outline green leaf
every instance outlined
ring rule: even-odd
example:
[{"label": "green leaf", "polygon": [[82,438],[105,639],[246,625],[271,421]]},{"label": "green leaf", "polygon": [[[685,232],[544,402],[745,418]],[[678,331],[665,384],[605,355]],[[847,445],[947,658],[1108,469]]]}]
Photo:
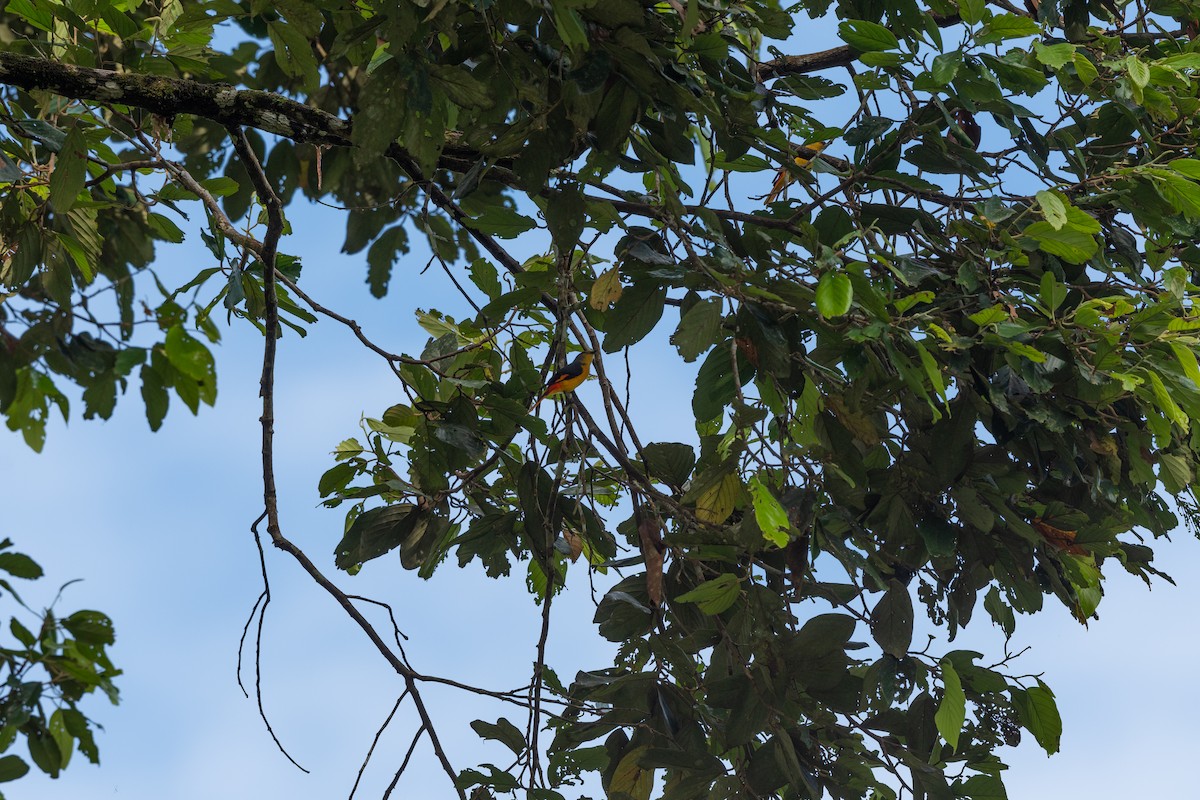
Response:
[{"label": "green leaf", "polygon": [[842,272],[828,271],[821,276],[816,291],[816,303],[819,313],[823,316],[828,318],[844,316],[849,310],[853,299],[853,287],[849,277]]},{"label": "green leaf", "polygon": [[1170,421],[1186,432],[1189,428],[1189,418],[1172,397],[1158,373],[1153,370],[1145,369],[1140,372],[1145,375],[1149,382],[1154,403]]},{"label": "green leaf", "polygon": [[60,768],[65,769],[69,764],[74,748],[74,738],[67,732],[63,716],[63,709],[57,709],[51,714],[47,728],[49,733],[61,755]]},{"label": "green leaf", "polygon": [[40,3],[36,3],[31,0],[9,0],[4,11],[18,15],[27,22],[35,27],[48,32],[53,32],[55,21],[51,11]]},{"label": "green leaf", "polygon": [[317,67],[310,43],[298,27],[281,22],[271,21],[267,23],[267,31],[274,50],[274,58],[280,69],[288,76],[305,79],[305,84],[315,88],[317,76]]},{"label": "green leaf", "polygon": [[651,443],[642,450],[647,469],[651,477],[658,479],[674,487],[681,487],[687,480],[695,466],[696,456],[692,446],[680,443]]},{"label": "green leaf", "polygon": [[665,286],[649,280],[642,280],[625,289],[617,302],[605,317],[605,334],[603,349],[605,353],[612,353],[640,341],[654,328],[663,314],[667,291]]},{"label": "green leaf", "polygon": [[947,86],[953,81],[961,66],[963,59],[961,51],[957,51],[950,53],[943,53],[934,57],[931,68],[931,73],[934,80],[939,86]]},{"label": "green leaf", "polygon": [[181,325],[174,325],[168,331],[164,343],[164,352],[173,367],[199,383],[215,385],[216,378],[215,365],[211,352],[200,342],[188,334]]},{"label": "green leaf", "polygon": [[17,181],[21,179],[24,173],[16,163],[6,154],[0,151],[0,183],[9,183]]},{"label": "green leaf", "polygon": [[839,23],[839,35],[848,45],[862,52],[883,51],[896,49],[899,45],[897,37],[887,28],[876,23],[863,20],[849,20]]},{"label": "green leaf", "polygon": [[49,183],[50,202],[56,213],[65,215],[74,206],[83,190],[87,173],[87,144],[81,126],[77,125],[72,127],[56,157]]},{"label": "green leaf", "polygon": [[1168,163],[1168,167],[1193,180],[1200,180],[1200,160],[1191,158],[1180,158],[1172,161]]},{"label": "green leaf", "polygon": [[1065,300],[1068,293],[1067,287],[1058,283],[1053,271],[1047,270],[1043,275],[1040,282],[1039,301],[1053,314]]},{"label": "green leaf", "polygon": [[507,206],[491,206],[480,215],[466,221],[469,226],[484,233],[510,239],[536,227],[536,221],[521,214],[514,208]]},{"label": "green leaf", "polygon": [[951,661],[944,658],[940,663],[944,693],[935,716],[935,724],[940,734],[951,747],[957,750],[960,737],[965,720],[965,694],[959,677]]},{"label": "green leaf", "polygon": [[431,82],[443,91],[452,102],[464,108],[491,108],[495,102],[490,87],[473,76],[466,68],[447,65],[433,65],[430,74]]},{"label": "green leaf", "polygon": [[675,598],[676,602],[695,603],[705,615],[718,615],[731,607],[736,600],[740,593],[740,580],[734,575],[730,573],[724,573],[716,578],[704,582],[694,589]]},{"label": "green leaf", "polygon": [[1006,790],[1000,776],[980,774],[967,778],[956,790],[955,796],[969,798],[969,800],[1008,800]]},{"label": "green leaf", "polygon": [[627,797],[633,800],[649,800],[654,784],[654,769],[644,769],[639,762],[649,747],[643,745],[630,750],[622,756],[613,773],[607,788],[608,796],[614,798]]},{"label": "green leaf", "polygon": [[905,657],[911,644],[913,634],[914,614],[912,600],[907,588],[893,579],[884,595],[876,604],[871,613],[870,628],[873,636],[884,652],[897,658]]},{"label": "green leaf", "polygon": [[[236,180],[228,176],[218,176],[201,181],[201,185],[211,194],[215,197],[223,197],[236,195],[240,190],[240,185]],[[191,199],[189,192],[185,199]]]},{"label": "green leaf", "polygon": [[1062,723],[1053,694],[1047,686],[1039,680],[1038,685],[1025,690],[1015,687],[1009,690],[1022,725],[1031,732],[1049,756],[1058,752],[1062,730]]},{"label": "green leaf", "polygon": [[1059,43],[1051,45],[1046,45],[1039,41],[1034,41],[1034,50],[1038,62],[1055,69],[1072,62],[1076,54],[1076,46],[1069,43]]},{"label": "green leaf", "polygon": [[982,328],[988,325],[999,323],[1010,318],[1009,313],[1002,304],[997,304],[991,307],[975,313],[969,316],[968,319],[977,326]]},{"label": "green leaf", "polygon": [[1192,381],[1194,386],[1200,389],[1200,364],[1198,364],[1196,355],[1192,348],[1179,342],[1171,342],[1170,346],[1178,362],[1186,377]]},{"label": "green leaf", "polygon": [[16,577],[26,579],[36,579],[43,576],[43,570],[33,559],[23,553],[0,553],[0,569]]},{"label": "green leaf", "polygon": [[928,348],[925,342],[914,340],[913,344],[921,361],[923,369],[935,394],[944,402],[948,402],[948,397],[940,366],[935,357]]},{"label": "green leaf", "polygon": [[1126,58],[1126,65],[1131,82],[1139,88],[1144,88],[1149,85],[1150,77],[1150,68],[1135,55],[1131,55]]},{"label": "green leaf", "polygon": [[161,374],[151,365],[145,365],[140,369],[141,384],[142,382],[141,393],[145,404],[147,420],[152,431],[156,431],[160,428],[169,407],[169,395],[163,382]]},{"label": "green leaf", "polygon": [[789,541],[791,525],[786,511],[759,476],[755,475],[750,480],[748,485],[751,495],[756,521],[765,539],[779,547],[786,547]]},{"label": "green leaf", "polygon": [[413,530],[421,516],[414,504],[395,504],[367,510],[355,519],[335,549],[335,565],[340,569],[346,570],[382,555],[398,547]]},{"label": "green leaf", "polygon": [[115,635],[113,623],[108,616],[100,612],[88,610],[82,610],[74,613],[62,620],[62,626],[77,639],[82,642],[99,645],[112,645],[115,641]]},{"label": "green leaf", "polygon": [[1010,14],[998,14],[983,25],[980,31],[976,36],[976,42],[981,45],[992,44],[1012,38],[1021,38],[1038,34],[1042,28],[1037,22],[1025,16]]},{"label": "green leaf", "polygon": [[714,345],[720,336],[722,319],[722,301],[715,298],[708,298],[695,303],[682,315],[679,325],[670,339],[686,362],[692,362]]},{"label": "green leaf", "polygon": [[796,649],[815,655],[826,654],[844,649],[856,629],[856,619],[845,614],[827,613],[815,616],[806,622],[793,640],[793,644]]},{"label": "green leaf", "polygon": [[57,778],[62,768],[63,760],[63,755],[54,739],[48,732],[34,731],[29,734],[26,741],[31,758],[36,766],[52,778]]},{"label": "green leaf", "polygon": [[554,26],[564,45],[573,50],[586,50],[589,43],[588,35],[584,24],[578,13],[567,4],[557,4],[552,5]]},{"label": "green leaf", "polygon": [[408,236],[406,228],[402,225],[396,225],[383,232],[371,245],[367,253],[368,271],[367,283],[373,297],[380,298],[386,296],[393,267],[399,255],[409,251]]},{"label": "green leaf", "polygon": [[556,248],[560,256],[571,253],[577,245],[586,221],[586,206],[580,189],[574,185],[569,187],[552,192],[546,203],[544,214]]},{"label": "green leaf", "polygon": [[1037,192],[1036,197],[1045,218],[1055,230],[1061,229],[1067,222],[1067,207],[1069,203],[1064,196],[1056,192],[1044,190]]},{"label": "green leaf", "polygon": [[695,491],[694,499],[697,519],[717,526],[724,522],[732,513],[741,492],[741,485],[737,475],[731,471],[722,471],[711,483],[701,482],[702,488]]},{"label": "green leaf", "polygon": [[22,624],[17,618],[12,617],[9,624],[10,631],[17,640],[27,647],[31,647],[37,642],[37,637]]},{"label": "green leaf", "polygon": [[1096,254],[1098,245],[1094,237],[1073,228],[1067,227],[1057,230],[1048,222],[1038,221],[1025,228],[1024,233],[1037,241],[1041,250],[1065,259],[1071,263],[1082,264]]},{"label": "green leaf", "polygon": [[499,741],[510,749],[516,755],[520,756],[526,750],[526,743],[524,735],[514,724],[505,718],[499,718],[495,724],[487,723],[481,720],[476,720],[470,723],[471,727],[482,739]]},{"label": "green leaf", "polygon": [[13,755],[7,755],[0,758],[0,782],[8,782],[19,779],[27,774],[30,768],[19,756]]},{"label": "green leaf", "polygon": [[[66,132],[43,120],[31,119],[19,120],[17,124],[22,133],[39,142],[52,152],[59,152],[62,148],[67,137]],[[11,1],[5,10],[13,10]]]},{"label": "green leaf", "polygon": [[358,473],[358,469],[355,465],[348,462],[343,462],[333,466],[324,473],[320,479],[318,485],[319,496],[325,497],[334,492],[343,490],[346,486]]},{"label": "green leaf", "polygon": [[185,236],[183,231],[170,219],[162,214],[150,213],[147,217],[147,223],[149,228],[158,238],[171,243],[180,243],[184,241]]},{"label": "green leaf", "polygon": [[[709,352],[697,373],[692,404],[692,409],[697,422],[707,422],[721,416],[737,395],[738,379],[743,386],[753,378],[755,371],[739,350],[736,355],[730,351],[730,341],[726,340]],[[736,378],[733,364],[735,357],[737,366]]]},{"label": "green leaf", "polygon": [[969,25],[974,25],[982,20],[986,5],[986,0],[957,0],[957,4],[962,20]]},{"label": "green leaf", "polygon": [[1092,62],[1086,55],[1077,52],[1073,55],[1072,63],[1080,80],[1088,87],[1097,80],[1099,76],[1098,70]]},{"label": "green leaf", "polygon": [[1007,638],[1011,637],[1015,629],[1016,622],[1014,612],[1001,598],[997,587],[992,586],[985,598],[984,607],[988,612],[994,623],[1000,626]]}]

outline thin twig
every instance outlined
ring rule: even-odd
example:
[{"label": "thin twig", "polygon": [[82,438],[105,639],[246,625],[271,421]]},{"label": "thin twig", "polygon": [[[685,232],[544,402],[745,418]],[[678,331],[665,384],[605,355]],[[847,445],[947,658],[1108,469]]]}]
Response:
[{"label": "thin twig", "polygon": [[404,692],[399,696],[393,707],[385,720],[376,733],[370,747],[358,772],[355,782],[349,795],[347,800],[352,800],[356,792],[366,768],[379,741],[383,733],[390,723],[408,693],[407,687]]},{"label": "thin twig", "polygon": [[[400,766],[397,770],[391,782],[382,797],[382,800],[387,800],[396,786],[400,778],[406,769],[409,762],[413,754],[422,734],[428,730],[422,725],[418,730],[411,743]],[[464,792],[460,789],[459,794],[461,798]],[[432,738],[432,730],[430,734]]]},{"label": "thin twig", "polygon": [[265,515],[265,511],[251,526],[258,549],[263,573],[264,589],[259,610],[255,641],[255,696],[259,714],[271,738],[283,755],[301,771],[308,775],[309,771],[297,762],[286,749],[274,731],[265,710],[262,692],[262,672],[261,663],[262,641],[266,610],[271,598],[267,578],[264,555],[258,528]]}]

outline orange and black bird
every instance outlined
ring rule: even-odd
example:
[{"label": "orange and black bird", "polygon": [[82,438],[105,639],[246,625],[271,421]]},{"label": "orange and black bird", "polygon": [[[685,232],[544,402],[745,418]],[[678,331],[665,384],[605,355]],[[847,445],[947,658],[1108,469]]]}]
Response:
[{"label": "orange and black bird", "polygon": [[[771,191],[767,196],[764,202],[768,204],[773,202],[781,196],[788,185],[797,179],[788,167],[784,166],[779,169]],[[827,142],[822,141],[804,145],[807,150],[812,152],[813,159],[827,146]],[[811,163],[812,157],[798,156],[793,159],[796,165],[801,168],[808,168]]]},{"label": "orange and black bird", "polygon": [[595,354],[589,350],[584,350],[569,364],[561,368],[550,376],[542,393],[535,404],[535,408],[546,398],[553,395],[572,391],[577,387],[589,376],[591,363]]}]

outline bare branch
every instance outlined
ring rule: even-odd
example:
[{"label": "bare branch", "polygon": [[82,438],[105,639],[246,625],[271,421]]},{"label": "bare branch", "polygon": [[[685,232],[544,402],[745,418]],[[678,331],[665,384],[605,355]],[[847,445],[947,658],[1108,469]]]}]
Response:
[{"label": "bare branch", "polygon": [[334,597],[352,619],[360,626],[405,682],[407,691],[411,694],[422,723],[422,729],[427,731],[436,755],[460,798],[465,799],[465,793],[456,785],[457,775],[447,758],[416,685],[416,675],[386,644],[345,593],[326,578],[301,549],[282,535],[279,521],[273,462],[274,386],[275,357],[279,326],[277,297],[275,287],[275,267],[277,246],[284,229],[282,205],[243,131],[231,129],[234,145],[250,176],[256,191],[267,212],[268,224],[259,255],[263,265],[264,285],[264,356],[260,392],[263,401],[262,426],[262,446],[264,501],[267,530],[275,546],[293,556],[313,579]]},{"label": "bare branch", "polygon": [[347,800],[352,800],[356,792],[366,768],[383,733],[391,722],[407,694],[409,693],[407,687],[404,692],[400,695],[383,723],[378,730],[359,770],[356,779]]}]

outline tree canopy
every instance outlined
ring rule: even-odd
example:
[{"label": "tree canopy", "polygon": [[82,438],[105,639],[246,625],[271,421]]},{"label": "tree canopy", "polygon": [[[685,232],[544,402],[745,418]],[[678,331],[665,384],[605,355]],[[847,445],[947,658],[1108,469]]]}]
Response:
[{"label": "tree canopy", "polygon": [[[959,629],[985,616],[1007,640],[1021,616],[1058,605],[1084,625],[1099,612],[1106,569],[1160,577],[1148,540],[1195,522],[1200,370],[1197,359],[1200,186],[1197,11],[1190,3],[1161,2],[808,0],[786,8],[774,0],[415,0],[409,3],[198,0],[11,0],[0,17],[0,412],[34,450],[44,445],[47,418],[80,397],[83,418],[107,418],[135,386],[154,430],[175,401],[195,413],[217,398],[214,347],[228,323],[262,330],[263,513],[251,529],[294,558],[366,634],[400,679],[451,794],[560,800],[599,784],[609,798],[1003,798],[1001,748],[1029,735],[1053,754],[1063,727],[1049,685],[951,643]],[[543,630],[527,688],[464,687],[518,704],[518,714],[471,725],[514,753],[507,769],[447,750],[421,688],[455,676],[425,676],[346,588],[360,569],[430,574],[459,565],[486,579],[525,581]],[[321,316],[346,326],[396,373],[396,404],[367,411],[366,433],[341,442],[315,492],[346,519],[328,538],[335,555],[306,553],[289,538],[274,479],[274,358]],[[371,294],[414,310],[430,338],[420,353],[401,353],[304,289],[310,265],[288,247],[290,205],[318,201],[345,210],[345,252],[363,254]],[[642,347],[695,365],[694,440],[659,442],[629,409],[625,353]],[[545,660],[554,596],[571,581],[599,581],[596,634],[618,645],[616,659],[571,677]],[[467,313],[417,309],[392,274],[421,236]],[[601,403],[533,403],[549,373],[580,349],[592,350]],[[200,216],[211,264],[185,275],[155,259],[181,240],[184,215]],[[75,719],[38,767],[92,745],[88,726]],[[36,724],[4,711],[1,746]],[[814,28],[841,38],[814,44]]]}]

